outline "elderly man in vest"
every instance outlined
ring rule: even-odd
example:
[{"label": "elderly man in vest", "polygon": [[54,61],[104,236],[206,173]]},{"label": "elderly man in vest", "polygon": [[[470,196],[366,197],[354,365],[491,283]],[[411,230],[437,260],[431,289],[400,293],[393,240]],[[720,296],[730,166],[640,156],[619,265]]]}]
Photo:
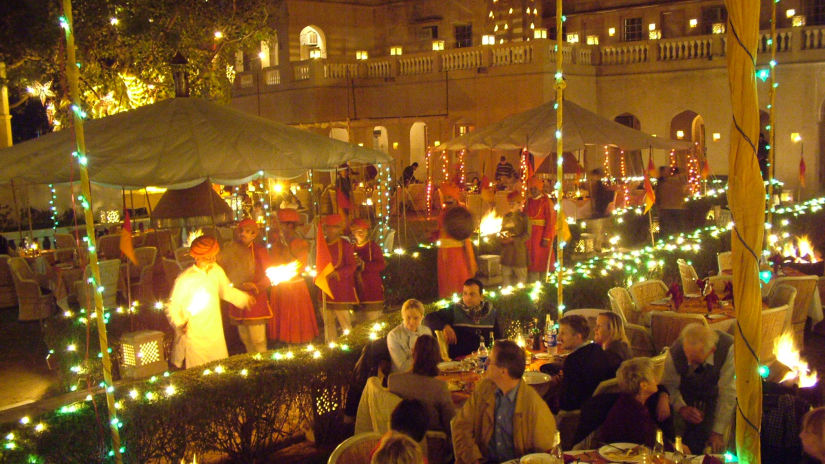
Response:
[{"label": "elderly man in vest", "polygon": [[458,412],[452,422],[452,436],[456,464],[474,464],[482,462],[504,462],[530,453],[547,451],[554,446],[556,427],[554,418],[547,405],[535,390],[522,380],[525,367],[525,354],[523,349],[510,340],[497,340],[488,360],[488,368],[484,379],[478,383],[472,395]]},{"label": "elderly man in vest", "polygon": [[715,453],[723,451],[725,446],[723,436],[731,425],[736,397],[734,378],[734,361],[733,336],[696,323],[685,326],[679,338],[671,347],[666,360],[662,382],[669,392],[673,409],[677,414],[677,433],[682,432],[684,442],[693,453],[700,453],[708,447]]}]

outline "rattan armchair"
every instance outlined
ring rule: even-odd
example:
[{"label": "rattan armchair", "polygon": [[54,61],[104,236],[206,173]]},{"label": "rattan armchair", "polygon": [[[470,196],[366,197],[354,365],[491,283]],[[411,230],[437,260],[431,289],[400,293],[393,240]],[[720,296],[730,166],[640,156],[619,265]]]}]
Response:
[{"label": "rattan armchair", "polygon": [[136,299],[148,304],[154,300],[154,283],[153,276],[157,253],[157,248],[153,247],[141,247],[134,250],[138,262],[137,266],[129,261],[121,266],[125,269],[122,269],[123,279],[127,279],[126,271],[128,274],[128,283],[131,289],[132,295],[132,300]]},{"label": "rattan armchair", "polygon": [[43,280],[32,271],[25,259],[17,257],[13,257],[8,260],[9,267],[11,271],[18,302],[19,310],[19,320],[24,321],[44,319],[53,313],[55,306],[55,300],[53,295],[50,291],[42,289]]},{"label": "rattan armchair", "polygon": [[806,320],[808,317],[809,308],[812,303],[814,294],[817,290],[818,276],[801,276],[799,277],[781,277],[777,278],[774,286],[786,285],[794,287],[797,291],[791,311],[791,328],[793,332],[795,345],[801,350],[804,345],[804,332]]}]

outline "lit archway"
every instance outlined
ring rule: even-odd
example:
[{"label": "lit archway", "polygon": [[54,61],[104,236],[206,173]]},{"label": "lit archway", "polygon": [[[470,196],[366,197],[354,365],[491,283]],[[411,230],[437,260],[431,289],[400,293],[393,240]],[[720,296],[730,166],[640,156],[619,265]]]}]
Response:
[{"label": "lit archway", "polygon": [[[670,129],[670,135],[671,139],[688,141],[692,142],[694,153],[702,160],[706,151],[704,118],[696,112],[690,110],[686,110],[678,114],[671,120]],[[682,169],[686,168],[685,160],[688,150],[678,152],[678,166]]]},{"label": "lit archway", "polygon": [[428,140],[427,139],[427,125],[423,122],[416,122],[412,124],[410,131],[410,165],[414,162],[418,162],[420,167],[425,165],[425,158]]},{"label": "lit archway", "polygon": [[[627,176],[641,176],[645,169],[641,150],[635,150],[626,152],[625,157]],[[641,130],[640,120],[634,115],[630,113],[622,113],[614,118],[615,122],[636,130]],[[616,155],[615,160],[611,160],[611,172],[620,173],[620,159]]]},{"label": "lit archway", "polygon": [[316,26],[310,25],[304,28],[300,33],[299,39],[300,47],[300,60],[306,60],[312,58],[327,58],[326,41],[325,36],[322,30]]},{"label": "lit archway", "polygon": [[381,151],[385,153],[389,153],[389,149],[388,134],[387,128],[383,126],[375,126],[373,130],[373,148],[376,150]]}]

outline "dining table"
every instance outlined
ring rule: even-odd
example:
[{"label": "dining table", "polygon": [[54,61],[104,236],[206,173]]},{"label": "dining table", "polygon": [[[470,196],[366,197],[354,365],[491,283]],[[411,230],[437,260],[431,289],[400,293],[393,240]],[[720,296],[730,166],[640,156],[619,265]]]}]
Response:
[{"label": "dining table", "polygon": [[[631,462],[643,462],[639,460],[612,461],[607,459],[600,454],[599,450],[593,449],[588,450],[573,450],[564,452],[564,464],[609,464]],[[723,455],[689,455],[686,462],[689,464],[721,464],[725,462]],[[506,461],[500,464],[529,464],[536,463],[538,464],[549,461],[542,461],[539,457],[547,459],[549,456],[542,453],[531,454],[519,458]],[[668,452],[664,459],[657,459],[653,458],[648,461],[652,464],[676,464],[672,453]],[[534,460],[529,459],[535,456]]]},{"label": "dining table", "polygon": [[648,303],[644,308],[644,312],[659,311],[672,311],[684,314],[700,314],[704,315],[709,325],[716,329],[727,332],[732,328],[736,318],[734,304],[729,300],[725,300],[721,299],[712,305],[711,311],[709,313],[705,297],[691,296],[685,296],[680,306],[676,309],[675,304],[671,298],[665,298]]}]

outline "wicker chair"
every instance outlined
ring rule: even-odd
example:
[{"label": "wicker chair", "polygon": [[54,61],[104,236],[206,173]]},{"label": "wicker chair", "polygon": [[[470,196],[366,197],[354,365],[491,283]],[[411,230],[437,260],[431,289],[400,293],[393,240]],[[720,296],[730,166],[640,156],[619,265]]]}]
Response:
[{"label": "wicker chair", "polygon": [[669,347],[665,347],[658,355],[651,357],[653,364],[655,374],[657,379],[662,379],[664,372],[664,368],[667,356],[669,352]]},{"label": "wicker chair", "polygon": [[121,255],[120,244],[121,234],[110,234],[108,235],[104,235],[97,239],[97,250],[101,259],[119,259]]},{"label": "wicker chair", "polygon": [[77,245],[74,238],[71,234],[54,234],[55,250],[55,262],[70,262],[74,260],[75,252]]},{"label": "wicker chair", "polygon": [[613,287],[608,292],[608,297],[610,302],[611,310],[621,316],[626,321],[636,323],[639,316],[629,292],[623,287]]},{"label": "wicker chair", "polygon": [[656,353],[656,349],[654,345],[650,329],[637,324],[627,323],[625,326],[625,331],[630,343],[631,352],[634,357],[647,357],[652,356]]},{"label": "wicker chair", "polygon": [[791,306],[786,304],[777,307],[773,307],[762,312],[761,347],[758,354],[760,364],[770,364],[775,358],[773,351],[775,340],[779,338],[786,329],[786,325],[791,312]]},{"label": "wicker chair", "polygon": [[18,303],[12,274],[8,262],[10,255],[0,255],[0,308],[7,308],[17,306]]},{"label": "wicker chair", "polygon": [[799,277],[781,277],[777,278],[774,286],[787,285],[794,287],[797,291],[792,308],[791,317],[791,328],[793,332],[795,345],[800,349],[804,346],[804,335],[805,323],[808,316],[808,311],[813,299],[814,294],[817,290],[818,280],[818,276],[801,276]]},{"label": "wicker chair", "polygon": [[372,452],[376,447],[380,441],[382,434],[373,432],[368,432],[355,435],[345,440],[336,447],[328,459],[328,464],[361,464],[370,462]]},{"label": "wicker chair", "polygon": [[732,251],[727,251],[725,252],[721,252],[717,254],[718,274],[721,275],[725,271],[732,271]]},{"label": "wicker chair", "polygon": [[44,284],[43,279],[37,276],[31,269],[26,261],[23,258],[13,257],[8,259],[8,264],[12,275],[18,302],[19,310],[19,320],[23,321],[36,320],[41,320],[51,315],[55,307],[55,300],[53,294],[45,290],[40,286]]},{"label": "wicker chair", "polygon": [[682,287],[685,294],[701,295],[701,291],[697,283],[698,276],[693,266],[689,264],[683,259],[678,259],[677,264],[681,280]]},{"label": "wicker chair", "polygon": [[194,260],[188,253],[190,247],[180,247],[174,250],[175,259],[178,263],[180,265],[181,269],[185,269],[189,267],[194,264]]},{"label": "wicker chair", "polygon": [[174,284],[174,283],[178,276],[182,271],[179,263],[175,260],[163,257],[165,258],[161,258],[164,273],[170,292]]},{"label": "wicker chair", "polygon": [[129,276],[133,299],[137,299],[146,303],[152,302],[154,298],[153,279],[153,275],[157,252],[157,248],[153,247],[141,247],[134,250],[138,265],[128,262],[122,265],[125,269],[122,269],[123,279],[127,278],[125,272],[129,272]]},{"label": "wicker chair", "polygon": [[[118,286],[120,279],[120,261],[116,259],[104,260],[98,263],[101,280],[101,284],[104,289],[102,296],[103,298],[103,304],[105,308],[114,308],[117,304],[117,296]],[[83,307],[90,307],[92,301],[91,286],[86,282],[91,273],[91,269],[88,265],[84,272],[84,280],[74,282],[78,303]]]},{"label": "wicker chair", "polygon": [[672,345],[679,337],[683,328],[692,323],[698,323],[708,327],[707,321],[703,314],[679,313],[671,311],[651,311],[651,330],[654,346],[658,352],[659,351]]},{"label": "wicker chair", "polygon": [[[776,308],[782,306],[786,306],[789,308],[794,308],[797,292],[796,288],[789,285],[773,285],[767,299],[768,308]],[[791,330],[792,316],[792,309],[787,314],[787,318],[784,330]]]},{"label": "wicker chair", "polygon": [[621,393],[616,377],[615,378],[607,379],[599,383],[599,384],[594,391],[593,397],[597,396],[601,394],[610,393]]},{"label": "wicker chair", "polygon": [[172,235],[170,230],[158,230],[149,232],[143,235],[144,238],[142,246],[152,246],[157,248],[157,254],[159,257],[168,258],[174,256],[175,247],[173,243]]},{"label": "wicker chair", "polygon": [[633,284],[628,290],[639,313],[638,323],[649,327],[649,314],[645,312],[645,308],[650,302],[662,299],[667,296],[668,289],[664,282],[660,280],[649,280]]},{"label": "wicker chair", "polygon": [[728,275],[709,276],[706,284],[711,286],[716,294],[720,296],[724,293],[726,287],[729,282],[732,282],[732,276]]}]

